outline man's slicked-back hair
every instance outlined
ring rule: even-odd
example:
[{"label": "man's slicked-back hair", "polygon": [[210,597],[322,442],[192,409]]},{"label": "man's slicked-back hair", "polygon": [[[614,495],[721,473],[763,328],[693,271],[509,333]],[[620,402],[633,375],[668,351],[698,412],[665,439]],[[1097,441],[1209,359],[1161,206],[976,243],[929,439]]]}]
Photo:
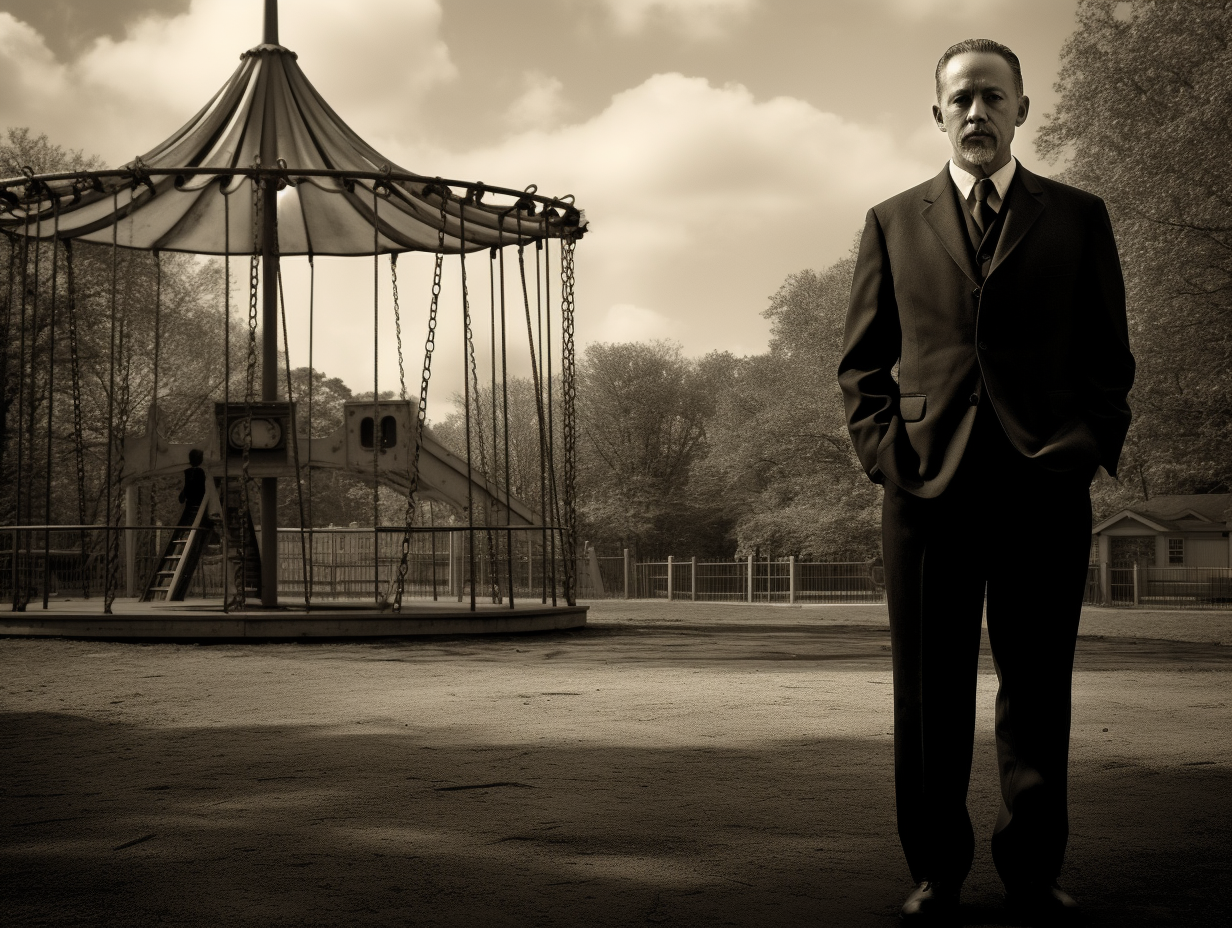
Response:
[{"label": "man's slicked-back hair", "polygon": [[969,53],[991,53],[1002,57],[1010,67],[1014,77],[1015,89],[1019,97],[1023,96],[1024,86],[1019,58],[1011,49],[993,40],[987,39],[966,39],[948,48],[938,61],[935,73],[936,97],[941,103],[942,84],[942,74],[949,61],[960,54]]}]

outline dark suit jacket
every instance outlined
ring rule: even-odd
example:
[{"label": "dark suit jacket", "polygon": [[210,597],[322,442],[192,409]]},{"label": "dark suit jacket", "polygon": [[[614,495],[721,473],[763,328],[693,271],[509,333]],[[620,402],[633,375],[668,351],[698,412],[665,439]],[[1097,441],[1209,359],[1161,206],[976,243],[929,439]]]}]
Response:
[{"label": "dark suit jacket", "polygon": [[870,209],[859,247],[839,374],[851,436],[863,467],[874,482],[889,480],[919,497],[935,497],[945,489],[959,465],[979,406],[992,407],[1013,446],[1047,470],[1091,474],[1102,464],[1113,475],[1131,416],[1126,399],[1133,380],[1134,362],[1129,349],[1122,274],[1106,207],[1097,196],[1033,174],[1019,164],[1003,208],[1004,226],[986,279],[981,283],[948,165],[933,179]]}]

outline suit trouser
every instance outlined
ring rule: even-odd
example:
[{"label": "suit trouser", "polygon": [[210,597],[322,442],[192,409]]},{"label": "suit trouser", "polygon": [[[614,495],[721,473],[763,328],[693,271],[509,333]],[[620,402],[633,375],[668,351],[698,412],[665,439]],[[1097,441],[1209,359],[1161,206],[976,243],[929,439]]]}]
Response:
[{"label": "suit trouser", "polygon": [[1090,548],[1089,474],[1054,474],[1039,468],[1011,447],[990,407],[984,407],[953,482],[935,499],[920,499],[887,482],[883,511],[883,537],[893,661],[895,772],[898,831],[913,879],[962,882],[974,858],[974,837],[966,802],[973,749],[977,666],[985,595],[989,638],[999,683],[994,712],[1002,803],[992,839],[993,860],[1006,885],[1052,883],[1060,870],[1069,832],[1066,797],[1073,657]]}]

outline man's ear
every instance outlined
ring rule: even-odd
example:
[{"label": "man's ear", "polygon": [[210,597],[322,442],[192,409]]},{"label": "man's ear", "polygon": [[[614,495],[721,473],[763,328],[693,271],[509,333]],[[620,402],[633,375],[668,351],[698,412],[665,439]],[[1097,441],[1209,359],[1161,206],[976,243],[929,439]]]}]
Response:
[{"label": "man's ear", "polygon": [[1024,95],[1020,97],[1015,125],[1017,127],[1021,127],[1026,121],[1029,109],[1030,102],[1028,97]]},{"label": "man's ear", "polygon": [[[938,105],[934,104],[932,107],[932,113],[935,121],[939,129],[944,132],[946,131],[944,120],[944,116],[941,109]],[[1021,122],[1017,124],[1021,126]]]}]

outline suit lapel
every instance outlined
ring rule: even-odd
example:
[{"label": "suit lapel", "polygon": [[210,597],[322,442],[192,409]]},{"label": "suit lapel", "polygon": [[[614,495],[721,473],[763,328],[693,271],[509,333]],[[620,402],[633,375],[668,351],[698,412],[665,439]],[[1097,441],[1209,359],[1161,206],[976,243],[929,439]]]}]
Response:
[{"label": "suit lapel", "polygon": [[1021,188],[1015,191],[1011,189],[1003,226],[989,272],[990,276],[1018,245],[1044,210],[1043,191],[1035,176],[1019,163],[1012,186]]},{"label": "suit lapel", "polygon": [[950,256],[967,277],[978,284],[979,279],[970,248],[965,222],[959,211],[957,200],[953,190],[948,163],[935,178],[924,198],[922,216],[939,238]]}]

